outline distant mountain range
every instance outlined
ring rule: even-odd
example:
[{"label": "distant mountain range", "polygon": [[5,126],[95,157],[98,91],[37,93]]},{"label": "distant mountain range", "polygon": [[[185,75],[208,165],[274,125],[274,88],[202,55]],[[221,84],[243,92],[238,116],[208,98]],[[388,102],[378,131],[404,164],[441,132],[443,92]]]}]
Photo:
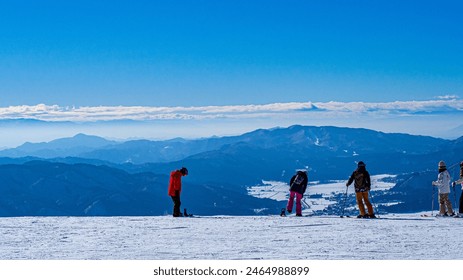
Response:
[{"label": "distant mountain range", "polygon": [[[160,215],[171,213],[172,203],[167,193],[168,176],[149,173],[130,174],[122,170],[108,167],[83,164],[68,164],[39,161],[31,161],[20,165],[8,164],[0,166],[0,175],[2,179],[0,186],[1,193],[0,200],[0,216],[85,216],[90,215],[105,216]],[[185,179],[185,186],[182,197],[184,201],[183,205],[198,214],[222,214],[231,213],[239,215],[244,215],[252,213],[250,209],[276,204],[275,202],[262,200],[224,189],[216,186],[212,187],[206,184],[200,185],[191,184]]]},{"label": "distant mountain range", "polygon": [[114,141],[109,141],[103,138],[95,136],[91,136],[83,134],[78,134],[73,137],[58,139],[50,142],[36,143],[31,143],[27,142],[22,145],[12,149],[7,149],[0,151],[0,156],[5,157],[29,157],[27,156],[46,158],[65,157],[76,156],[108,146],[118,144]]},{"label": "distant mountain range", "polygon": [[184,201],[193,212],[204,214],[254,214],[256,209],[265,214],[278,212],[282,204],[268,199],[260,199],[249,196],[245,188],[268,180],[287,182],[297,169],[308,169],[310,181],[346,180],[359,160],[365,161],[371,174],[393,174],[400,175],[396,186],[377,200],[394,200],[396,195],[403,197],[405,202],[398,206],[384,207],[382,211],[399,212],[421,211],[429,208],[430,192],[428,186],[437,175],[437,162],[442,159],[446,161],[454,177],[458,176],[457,163],[463,160],[463,138],[447,140],[432,137],[385,133],[364,129],[328,127],[292,126],[287,128],[263,129],[232,137],[219,137],[190,140],[180,138],[163,141],[152,141],[144,140],[117,142],[82,134],[45,143],[27,143],[16,148],[0,151],[0,173],[3,179],[0,185],[0,215],[8,216],[23,215],[160,215],[170,212],[172,204],[166,193],[168,174],[172,170],[186,165],[191,173],[184,180],[186,186]]}]

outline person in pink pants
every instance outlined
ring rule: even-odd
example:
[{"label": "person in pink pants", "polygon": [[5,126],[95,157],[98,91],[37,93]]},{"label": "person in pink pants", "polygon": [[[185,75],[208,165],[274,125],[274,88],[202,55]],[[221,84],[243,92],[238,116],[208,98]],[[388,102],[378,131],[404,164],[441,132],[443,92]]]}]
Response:
[{"label": "person in pink pants", "polygon": [[290,183],[290,194],[286,209],[289,213],[292,213],[294,203],[294,199],[296,199],[296,216],[302,216],[302,208],[301,201],[306,190],[308,182],[308,179],[307,172],[303,170],[300,170],[291,178]]}]

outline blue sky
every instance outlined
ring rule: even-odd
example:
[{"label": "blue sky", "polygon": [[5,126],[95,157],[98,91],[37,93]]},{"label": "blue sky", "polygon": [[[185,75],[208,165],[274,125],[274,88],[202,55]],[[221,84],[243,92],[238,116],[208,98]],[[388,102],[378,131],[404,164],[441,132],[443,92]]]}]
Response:
[{"label": "blue sky", "polygon": [[[22,141],[49,140],[80,132],[118,138],[140,137],[144,138],[189,137],[238,134],[253,129],[297,124],[363,127],[389,132],[400,132],[455,138],[463,135],[463,1],[352,0],[348,1],[258,0],[80,1],[17,1],[0,1],[0,119],[28,118],[50,122],[79,122],[58,131],[54,128],[31,130],[15,126],[19,131],[2,128],[0,136],[10,139],[13,134],[19,139],[0,145],[16,145]],[[96,126],[92,122],[122,121],[132,120],[150,123],[143,128],[130,126],[115,130],[113,126]],[[79,124],[87,122],[93,124],[85,127]]]},{"label": "blue sky", "polygon": [[66,106],[132,105],[149,106],[193,106],[263,104],[278,102],[307,102],[350,101],[381,102],[401,100],[429,100],[441,95],[463,96],[463,1],[305,1],[299,0],[277,1],[270,0],[180,1],[1,1],[0,8],[0,106],[44,104]]}]

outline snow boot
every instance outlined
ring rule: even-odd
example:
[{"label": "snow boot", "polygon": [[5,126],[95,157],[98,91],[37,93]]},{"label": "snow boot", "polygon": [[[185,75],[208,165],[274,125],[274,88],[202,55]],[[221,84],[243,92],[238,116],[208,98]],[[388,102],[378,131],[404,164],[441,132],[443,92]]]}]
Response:
[{"label": "snow boot", "polygon": [[286,216],[285,209],[286,208],[282,208],[281,211],[280,215],[281,217],[285,217]]}]

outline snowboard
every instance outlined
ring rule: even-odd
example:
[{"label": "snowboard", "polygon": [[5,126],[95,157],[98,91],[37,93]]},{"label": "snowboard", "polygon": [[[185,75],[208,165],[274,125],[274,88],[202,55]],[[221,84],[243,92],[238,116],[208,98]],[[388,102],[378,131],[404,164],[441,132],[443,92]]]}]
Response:
[{"label": "snowboard", "polygon": [[186,208],[184,208],[183,218],[184,217],[194,217],[193,214],[190,214],[188,213]]},{"label": "snowboard", "polygon": [[312,214],[307,214],[300,216],[293,215],[289,215],[287,216],[286,213],[286,209],[284,208],[282,208],[280,214],[281,217],[296,217],[296,218],[299,217],[309,217],[314,215]]}]

